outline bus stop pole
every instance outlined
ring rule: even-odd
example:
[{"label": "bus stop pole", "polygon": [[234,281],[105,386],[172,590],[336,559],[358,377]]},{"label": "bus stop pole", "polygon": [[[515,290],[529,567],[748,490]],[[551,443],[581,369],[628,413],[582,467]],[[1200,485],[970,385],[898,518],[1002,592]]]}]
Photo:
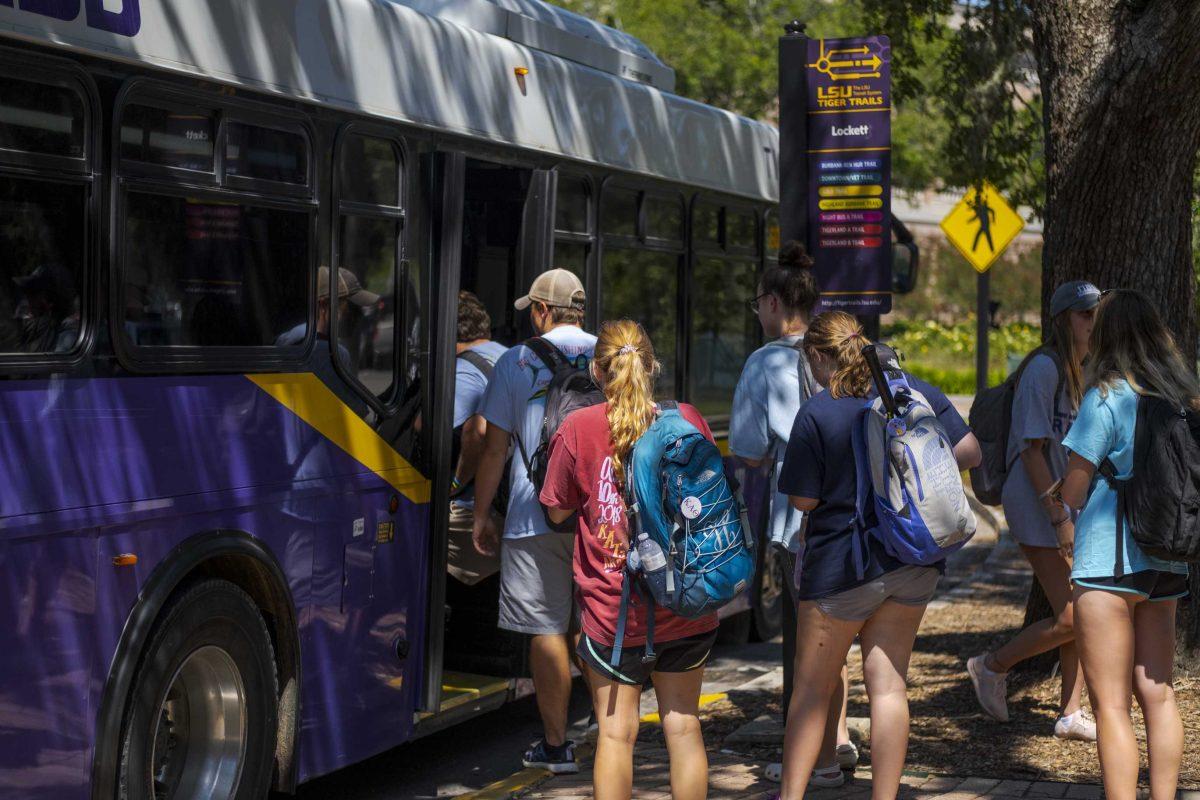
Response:
[{"label": "bus stop pole", "polygon": [[977,335],[976,358],[976,393],[980,394],[988,388],[989,343],[988,338],[990,326],[990,272],[986,271],[980,273],[977,278]]},{"label": "bus stop pole", "polygon": [[795,239],[808,246],[807,233],[808,168],[807,151],[807,101],[806,67],[808,38],[805,34],[805,24],[796,19],[784,25],[785,35],[779,38],[779,151],[780,244]]}]

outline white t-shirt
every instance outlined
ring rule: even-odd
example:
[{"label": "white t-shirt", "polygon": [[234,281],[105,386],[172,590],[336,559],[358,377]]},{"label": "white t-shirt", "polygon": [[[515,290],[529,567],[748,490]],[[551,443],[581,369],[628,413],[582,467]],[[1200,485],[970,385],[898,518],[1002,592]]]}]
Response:
[{"label": "white t-shirt", "polygon": [[[506,351],[499,359],[483,398],[481,413],[488,423],[519,437],[527,455],[532,455],[539,445],[545,406],[545,393],[551,379],[551,372],[531,350],[522,343]],[[504,528],[504,538],[522,538],[551,532],[518,449],[512,462],[509,505]],[[592,357],[597,337],[574,326],[561,326],[551,330],[542,337],[552,343],[569,359],[584,368]]]}]

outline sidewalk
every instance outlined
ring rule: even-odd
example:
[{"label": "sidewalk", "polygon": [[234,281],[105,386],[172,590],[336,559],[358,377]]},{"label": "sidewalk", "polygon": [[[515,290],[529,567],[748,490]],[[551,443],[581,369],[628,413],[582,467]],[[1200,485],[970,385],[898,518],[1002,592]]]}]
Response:
[{"label": "sidewalk", "polygon": [[[761,777],[765,762],[777,758],[783,735],[777,722],[782,669],[764,662],[752,678],[733,686],[727,682],[711,685],[706,677],[705,699],[710,707],[701,713],[709,755],[709,798],[728,800],[770,798],[779,788]],[[956,737],[948,724],[929,718],[932,708],[918,704],[913,707],[915,736],[921,725],[947,725],[938,736],[949,749],[951,757],[934,763],[946,765],[936,772],[920,766],[905,771],[899,797],[903,800],[1019,800],[1101,800],[1104,791],[1093,781],[1068,782],[1014,779],[1022,776],[1005,769],[992,769],[1010,774],[972,775],[972,766],[986,768],[987,759],[975,760],[945,737]],[[1002,521],[988,519],[975,543],[954,556],[937,597],[930,606],[930,614],[953,613],[956,604],[989,600],[1023,604],[1023,585],[1027,587],[1028,569],[1011,539],[997,537]],[[571,800],[591,797],[591,744],[584,744],[579,775],[552,777],[539,770],[525,770],[520,779],[476,794],[477,800],[501,800],[517,796],[546,800]],[[670,798],[669,762],[654,715],[647,715],[635,750],[634,799],[663,800]],[[805,796],[810,800],[868,800],[871,790],[869,746],[860,748],[866,758],[845,786],[835,789],[815,789]],[[869,720],[858,717],[850,721],[855,738],[869,739]],[[851,688],[852,707],[857,700],[860,715],[865,713],[861,684]],[[993,742],[1001,750],[1007,736],[1030,736],[1012,726]],[[1200,800],[1200,791],[1180,790],[1180,800]],[[643,698],[643,712],[654,708],[652,691]],[[959,674],[945,674],[939,682],[962,683]],[[957,775],[937,774],[956,771],[960,764],[963,770]],[[1094,759],[1094,750],[1080,755]]]}]

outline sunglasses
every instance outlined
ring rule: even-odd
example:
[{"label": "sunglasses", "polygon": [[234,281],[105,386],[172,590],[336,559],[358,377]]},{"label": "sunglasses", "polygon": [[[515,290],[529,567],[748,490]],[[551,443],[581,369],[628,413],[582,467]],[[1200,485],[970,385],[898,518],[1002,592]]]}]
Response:
[{"label": "sunglasses", "polygon": [[757,313],[760,307],[760,300],[771,295],[771,292],[765,292],[747,301],[748,305],[752,312]]}]

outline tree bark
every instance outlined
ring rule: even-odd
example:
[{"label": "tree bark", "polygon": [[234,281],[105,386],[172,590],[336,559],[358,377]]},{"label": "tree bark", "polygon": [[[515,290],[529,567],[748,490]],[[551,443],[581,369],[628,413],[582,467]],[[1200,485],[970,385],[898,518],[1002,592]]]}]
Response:
[{"label": "tree bark", "polygon": [[[1033,23],[1034,45],[1044,104],[1047,191],[1044,228],[1043,315],[1045,324],[1050,294],[1062,281],[1087,278],[1102,288],[1137,288],[1156,300],[1191,364],[1196,352],[1191,203],[1200,132],[1200,0],[1029,0]],[[1188,650],[1200,646],[1200,618],[1180,624]],[[1193,574],[1193,596],[1200,597],[1200,575]]]}]

